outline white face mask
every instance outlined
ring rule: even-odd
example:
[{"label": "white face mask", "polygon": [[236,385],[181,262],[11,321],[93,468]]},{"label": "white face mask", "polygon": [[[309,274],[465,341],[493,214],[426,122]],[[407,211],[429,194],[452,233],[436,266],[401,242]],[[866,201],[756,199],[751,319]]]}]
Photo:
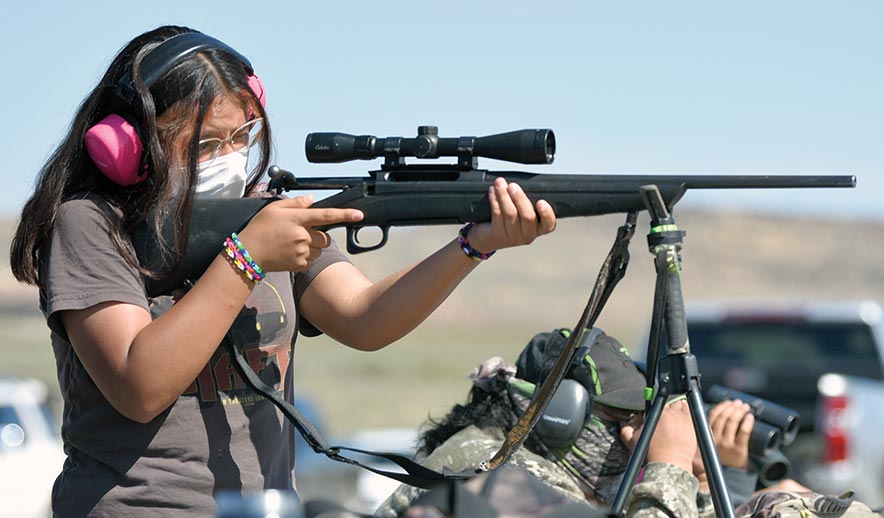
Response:
[{"label": "white face mask", "polygon": [[197,172],[198,176],[195,191],[195,198],[241,198],[245,193],[247,178],[247,171],[248,155],[238,152],[232,152],[225,155],[216,157],[213,162],[202,162],[197,165]]}]

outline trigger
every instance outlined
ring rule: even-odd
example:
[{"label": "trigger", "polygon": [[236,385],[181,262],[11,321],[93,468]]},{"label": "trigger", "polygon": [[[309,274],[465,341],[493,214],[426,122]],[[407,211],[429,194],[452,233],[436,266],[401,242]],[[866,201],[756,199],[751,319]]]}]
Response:
[{"label": "trigger", "polygon": [[380,237],[375,244],[366,246],[360,245],[359,233],[363,231],[366,227],[346,226],[347,240],[347,251],[351,254],[357,254],[366,252],[376,250],[382,247],[387,243],[389,226],[379,227],[370,227],[373,228],[377,228],[381,233]]}]

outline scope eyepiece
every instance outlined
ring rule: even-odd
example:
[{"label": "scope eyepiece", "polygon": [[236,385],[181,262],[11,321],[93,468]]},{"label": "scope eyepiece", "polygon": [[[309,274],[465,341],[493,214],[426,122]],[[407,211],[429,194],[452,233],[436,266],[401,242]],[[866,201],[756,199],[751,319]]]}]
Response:
[{"label": "scope eyepiece", "polygon": [[434,126],[419,126],[416,138],[392,137],[379,137],[368,135],[359,136],[336,132],[307,134],[305,144],[306,158],[312,163],[339,163],[354,160],[368,160],[380,157],[395,159],[406,157],[428,159],[450,156],[465,159],[481,157],[525,164],[551,164],[555,155],[555,136],[551,129],[527,129],[480,137],[467,137],[444,138],[438,136],[438,128]]}]

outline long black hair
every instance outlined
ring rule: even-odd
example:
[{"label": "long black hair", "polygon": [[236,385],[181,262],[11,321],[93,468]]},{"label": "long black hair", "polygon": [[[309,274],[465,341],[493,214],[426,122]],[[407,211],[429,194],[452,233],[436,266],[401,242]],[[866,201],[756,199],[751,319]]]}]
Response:
[{"label": "long black hair", "polygon": [[[473,384],[465,404],[456,404],[447,415],[437,420],[430,418],[422,429],[417,442],[417,454],[428,455],[458,432],[472,425],[484,430],[498,430],[505,434],[517,423],[520,413],[509,395],[507,375],[501,372],[496,375],[490,391]],[[526,439],[524,445],[528,450],[541,455],[546,455],[548,451],[532,433]]]},{"label": "long black hair", "polygon": [[[173,249],[172,257],[180,257],[185,243],[193,192],[193,177],[196,170],[198,139],[204,115],[213,101],[221,96],[234,94],[243,100],[243,107],[264,118],[261,157],[247,186],[247,192],[253,189],[269,163],[271,146],[270,129],[264,110],[249,87],[245,70],[238,58],[216,48],[203,49],[181,60],[147,89],[140,76],[140,65],[145,56],[160,43],[176,35],[196,31],[182,26],[163,26],[140,35],[125,45],[113,60],[103,77],[81,104],[66,135],[42,168],[35,182],[34,192],[25,204],[10,249],[10,263],[13,274],[19,281],[40,286],[41,250],[54,228],[60,205],[75,193],[96,193],[123,217],[120,224],[110,226],[112,240],[125,260],[146,275],[155,276],[162,273],[143,269],[124,244],[127,237],[140,223],[147,222],[158,232],[164,220],[172,216],[175,226],[175,239],[162,245]],[[146,181],[127,187],[120,187],[99,171],[85,150],[83,138],[89,128],[111,113],[127,113],[139,123],[145,163],[149,173]],[[116,94],[117,85],[127,73],[131,74],[137,91],[136,100],[130,105]],[[174,157],[175,146],[183,136],[191,136],[183,157]],[[189,174],[169,168],[174,158],[183,158]],[[174,199],[178,199],[173,208],[166,209]]]}]

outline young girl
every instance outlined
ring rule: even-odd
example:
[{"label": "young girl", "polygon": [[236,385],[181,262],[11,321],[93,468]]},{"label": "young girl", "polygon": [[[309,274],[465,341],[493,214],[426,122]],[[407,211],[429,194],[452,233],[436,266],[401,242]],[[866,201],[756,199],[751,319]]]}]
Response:
[{"label": "young girl", "polygon": [[[291,401],[293,341],[297,333],[324,333],[349,347],[373,351],[396,341],[424,320],[490,251],[527,244],[555,228],[555,215],[547,202],[532,203],[520,188],[499,178],[489,190],[493,220],[473,226],[460,243],[456,238],[422,261],[374,283],[365,278],[316,226],[361,220],[363,214],[353,209],[313,209],[309,196],[270,202],[238,233],[218,245],[218,255],[193,285],[159,297],[147,297],[144,279],[157,274],[140,265],[129,236],[140,223],[157,227],[170,218],[184,235],[193,198],[256,196],[258,182],[270,161],[271,133],[264,107],[264,90],[249,61],[224,43],[184,27],[165,26],[140,35],[124,47],[80,107],[68,133],[43,168],[24,210],[11,247],[11,267],[16,279],[39,287],[41,308],[49,326],[64,403],[62,433],[67,459],[52,493],[55,516],[205,516],[215,514],[213,494],[221,489],[253,492],[269,489],[292,490],[293,429],[274,406],[247,390],[220,343],[228,335],[263,381]],[[182,251],[182,243],[177,238],[165,245],[174,253]],[[247,172],[250,152],[256,167]]]}]

